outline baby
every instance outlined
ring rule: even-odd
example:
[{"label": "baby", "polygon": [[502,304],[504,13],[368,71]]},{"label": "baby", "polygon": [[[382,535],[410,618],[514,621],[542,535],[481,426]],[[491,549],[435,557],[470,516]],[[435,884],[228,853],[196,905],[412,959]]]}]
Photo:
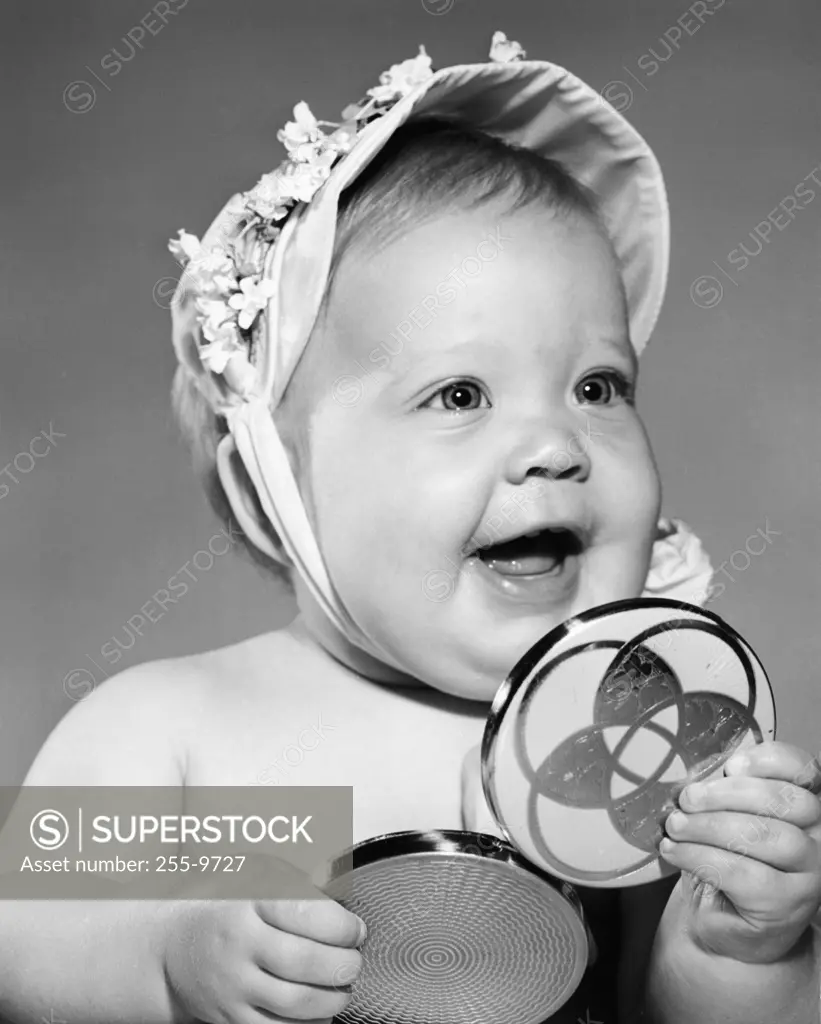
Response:
[{"label": "baby", "polygon": [[[525,60],[522,49],[497,32],[489,63],[433,72],[427,53],[393,67],[337,127],[318,122],[303,103],[281,135],[290,160],[230,202],[202,242],[182,231],[172,250],[187,264],[175,303],[176,408],[215,507],[264,567],[292,587],[300,612],[290,627],[221,650],[127,670],[72,710],[49,737],[25,781],[31,785],[352,785],[355,841],[392,831],[462,828],[499,832],[482,797],[477,752],[491,699],[513,665],[554,626],[598,604],[659,593],[702,604],[709,596],[709,563],[684,524],[659,519],[662,492],[650,444],[636,406],[637,360],[659,312],[667,268],[667,213],[660,171],[644,141],[595,92],[559,67]],[[723,778],[684,790],[661,853],[682,875],[615,893],[579,889],[599,945],[598,986],[611,979],[620,996],[583,984],[615,1022],[817,1022],[819,985],[811,922],[821,900],[821,772],[810,755],[782,743],[765,743],[729,763]],[[365,925],[335,902],[266,901],[2,904],[2,1011],[12,1020],[33,1021],[53,1007],[68,1021],[103,1022],[330,1020],[352,997],[333,980],[361,969]],[[764,820],[768,835],[744,854],[727,850],[746,825]],[[705,889],[699,877],[720,870],[721,890]]]}]

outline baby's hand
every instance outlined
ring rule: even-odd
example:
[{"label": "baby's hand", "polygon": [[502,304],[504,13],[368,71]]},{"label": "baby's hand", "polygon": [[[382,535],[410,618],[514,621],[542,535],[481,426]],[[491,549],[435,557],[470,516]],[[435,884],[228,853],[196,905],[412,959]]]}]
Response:
[{"label": "baby's hand", "polygon": [[821,769],[818,760],[796,747],[769,741],[734,756],[725,767],[725,777],[685,787],[680,796],[680,811],[668,816],[666,827],[670,839],[662,841],[660,852],[667,861],[690,875],[689,910],[691,936],[701,945],[715,954],[755,963],[774,962],[785,957],[805,935],[821,902],[821,802],[815,794],[821,791]]},{"label": "baby's hand", "polygon": [[329,1021],[347,1006],[352,996],[344,989],[355,980],[361,969],[362,956],[355,948],[365,940],[365,928],[360,919],[335,902],[326,898],[305,900],[199,901],[180,904],[180,912],[169,932],[165,955],[166,976],[176,1002],[189,1017],[212,1024],[260,1024],[264,1021]]}]

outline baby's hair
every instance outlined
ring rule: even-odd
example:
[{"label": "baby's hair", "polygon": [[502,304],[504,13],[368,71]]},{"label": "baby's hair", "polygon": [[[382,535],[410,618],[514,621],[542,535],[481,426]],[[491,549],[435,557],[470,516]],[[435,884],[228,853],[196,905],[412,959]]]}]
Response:
[{"label": "baby's hair", "polygon": [[[583,212],[602,229],[594,194],[570,175],[561,164],[519,146],[511,145],[485,132],[451,119],[420,117],[401,125],[370,163],[340,196],[336,232],[328,281],[317,321],[326,315],[336,273],[345,254],[359,245],[374,250],[433,216],[472,209],[500,198],[509,199],[509,213],[540,202],[561,215]],[[216,447],[228,431],[225,418],[214,413],[183,366],[176,371],[172,391],[173,411],[211,506],[226,527],[239,528],[219,478],[216,463]],[[242,534],[243,544],[253,561],[294,591],[289,571],[259,550]],[[238,459],[238,468],[261,524],[266,521],[249,478]],[[287,403],[290,385],[282,401]]]},{"label": "baby's hair", "polygon": [[327,306],[335,276],[344,255],[355,244],[376,248],[440,214],[474,209],[500,198],[508,199],[507,212],[512,213],[539,202],[561,215],[583,211],[602,228],[594,193],[572,177],[558,161],[545,158],[525,147],[512,145],[479,129],[445,118],[419,117],[402,125],[340,198],[333,254],[323,305]]}]

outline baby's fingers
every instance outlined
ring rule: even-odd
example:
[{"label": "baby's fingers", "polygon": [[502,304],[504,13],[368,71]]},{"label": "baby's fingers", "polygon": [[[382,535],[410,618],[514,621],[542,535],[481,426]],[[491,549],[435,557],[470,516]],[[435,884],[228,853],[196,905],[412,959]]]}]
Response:
[{"label": "baby's fingers", "polygon": [[790,782],[816,793],[821,793],[821,767],[817,758],[795,746],[773,741],[768,741],[746,749],[732,756],[725,766],[725,773],[729,776],[746,775]]},{"label": "baby's fingers", "polygon": [[260,972],[248,986],[247,996],[249,1004],[259,1012],[264,1010],[268,1020],[283,1021],[308,1021],[313,1022],[335,1018],[348,1006],[351,1000],[351,993],[316,986],[296,984]]},{"label": "baby's fingers", "polygon": [[816,898],[813,876],[806,874],[786,874],[762,862],[717,848],[686,842],[676,842],[666,839],[661,842],[660,852],[665,860],[715,890],[720,890],[743,915],[753,907],[756,917],[763,918],[775,914],[786,920],[801,914],[802,910]]},{"label": "baby's fingers", "polygon": [[318,898],[313,900],[260,900],[256,905],[259,916],[268,924],[283,931],[333,946],[356,947],[364,941],[366,933],[364,922],[339,904],[329,899]]},{"label": "baby's fingers", "polygon": [[670,838],[678,843],[704,845],[759,861],[784,872],[811,872],[819,869],[819,847],[806,832],[790,823],[772,818],[760,817],[728,811],[685,813],[679,810],[667,817],[666,830]]},{"label": "baby's fingers", "polygon": [[821,801],[809,791],[794,784],[773,779],[748,776],[729,776],[687,786],[681,793],[679,800],[681,809],[686,812],[733,811],[779,819],[801,828],[809,828],[821,823]]},{"label": "baby's fingers", "polygon": [[354,983],[359,976],[362,966],[362,956],[357,950],[324,944],[276,929],[266,928],[261,925],[264,930],[255,949],[255,962],[268,973],[287,981],[339,990]]}]

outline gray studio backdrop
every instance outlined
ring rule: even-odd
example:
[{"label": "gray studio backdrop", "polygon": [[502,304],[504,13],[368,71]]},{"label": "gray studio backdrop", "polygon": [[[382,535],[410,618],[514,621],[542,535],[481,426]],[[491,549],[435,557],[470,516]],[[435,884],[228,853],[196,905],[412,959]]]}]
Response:
[{"label": "gray studio backdrop", "polygon": [[[24,0],[3,4],[3,318],[0,378],[0,666],[0,781],[19,782],[49,729],[90,686],[137,662],[216,647],[287,622],[295,612],[287,596],[226,547],[188,466],[167,410],[174,361],[169,342],[169,281],[179,274],[165,243],[179,226],[200,234],[230,193],[250,186],[282,158],[275,134],[300,98],[327,119],[361,96],[383,69],[426,45],[436,66],[485,59],[492,30],[502,28],[535,56],[566,65],[603,92],[651,142],[666,172],[672,210],[672,268],[667,303],[644,363],[639,401],[663,472],[666,511],[688,520],[708,544],[727,590],[713,607],[749,638],[768,668],[778,695],[780,736],[816,750],[820,746],[819,679],[818,257],[821,234],[821,181],[818,106],[819,13],[814,0],[710,0],[688,4],[667,0],[170,0],[166,3],[130,0]],[[152,597],[173,578],[177,600],[160,612]],[[747,540],[761,528],[769,543]]]}]

